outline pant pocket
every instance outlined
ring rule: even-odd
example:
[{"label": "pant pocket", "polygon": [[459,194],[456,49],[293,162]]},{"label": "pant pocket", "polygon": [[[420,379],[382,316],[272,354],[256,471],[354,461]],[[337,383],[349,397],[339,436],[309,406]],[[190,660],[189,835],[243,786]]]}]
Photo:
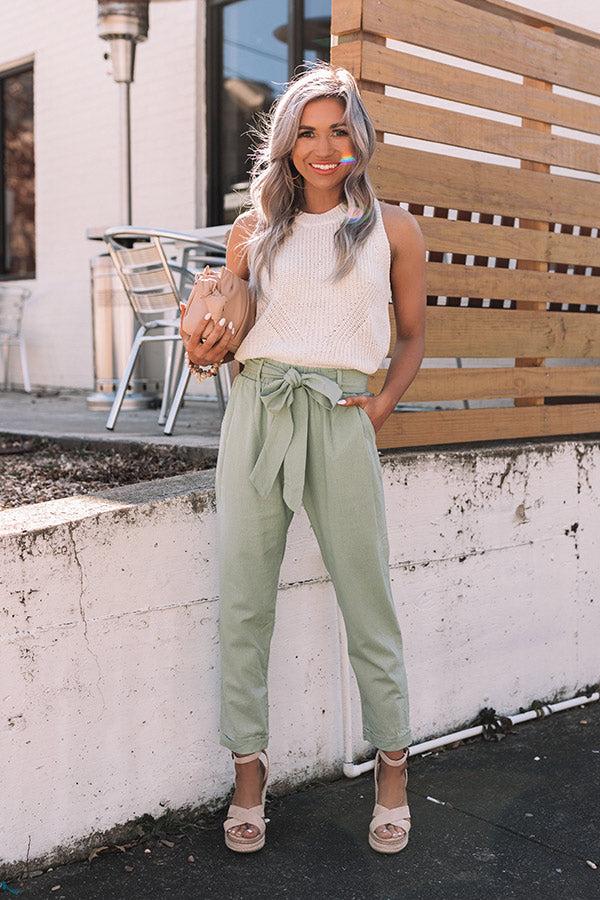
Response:
[{"label": "pant pocket", "polygon": [[376,433],[372,422],[370,418],[366,412],[361,406],[357,406],[358,412],[362,423],[363,429],[365,433],[375,438]]}]

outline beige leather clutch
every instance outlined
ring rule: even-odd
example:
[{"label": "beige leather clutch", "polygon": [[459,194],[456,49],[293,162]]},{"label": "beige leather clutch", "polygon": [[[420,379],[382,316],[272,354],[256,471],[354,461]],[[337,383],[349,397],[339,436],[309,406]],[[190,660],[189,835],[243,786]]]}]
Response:
[{"label": "beige leather clutch", "polygon": [[[215,324],[225,317],[228,323],[233,322],[234,334],[229,346],[230,350],[235,352],[255,322],[255,305],[250,298],[247,281],[242,279],[226,267],[214,271],[207,265],[204,270],[196,275],[194,285],[187,302],[187,306],[181,322],[182,331],[189,336],[199,329],[205,332],[207,338]],[[210,321],[206,322],[205,317],[208,312],[211,316]]]}]

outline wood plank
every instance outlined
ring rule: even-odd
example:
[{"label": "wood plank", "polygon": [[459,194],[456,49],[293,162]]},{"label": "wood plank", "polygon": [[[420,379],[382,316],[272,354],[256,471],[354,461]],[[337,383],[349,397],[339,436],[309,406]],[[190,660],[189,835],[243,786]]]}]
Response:
[{"label": "wood plank", "polygon": [[332,35],[341,35],[360,30],[362,25],[362,14],[363,0],[332,0],[331,23],[330,29]]},{"label": "wood plank", "polygon": [[[524,153],[525,158],[521,160],[521,167],[526,170],[550,173],[550,161],[541,161]],[[552,125],[529,118],[522,118],[522,127],[525,132],[543,133],[547,136],[550,135]],[[516,267],[520,270],[547,272],[548,268],[547,263],[541,261],[519,260]],[[548,93],[552,92],[553,85],[549,82],[524,76],[523,85]],[[520,221],[520,228],[546,233],[549,229],[548,223],[537,220],[528,220],[524,219]],[[545,310],[546,306],[544,299],[539,300],[534,297],[534,299],[517,300],[516,305],[517,309],[530,309]],[[515,367],[543,366],[545,362],[543,357],[515,358]],[[524,406],[545,405],[543,395],[535,398],[515,398],[515,406]],[[551,31],[553,27],[543,24],[540,28],[544,31]]]},{"label": "wood plank", "polygon": [[[600,396],[600,366],[565,366],[545,368],[536,367],[522,368],[504,367],[472,368],[422,368],[403,396],[402,402],[423,402],[535,397],[540,396]],[[368,390],[375,394],[379,393],[385,380],[387,371],[383,369],[368,378]]]},{"label": "wood plank", "polygon": [[425,355],[432,357],[464,357],[468,358],[487,357],[491,358],[532,357],[600,358],[600,315],[591,313],[570,313],[521,310],[473,309],[452,307],[428,307]]},{"label": "wood plank", "polygon": [[563,176],[526,171],[508,166],[497,165],[385,144],[378,143],[369,168],[369,173],[376,195],[381,199],[393,202],[405,202],[524,218],[539,219],[549,222],[597,227],[600,223],[600,183]]},{"label": "wood plank", "polygon": [[[524,310],[506,310],[427,306],[425,356],[431,358],[512,358],[521,357],[600,358],[600,314],[588,313],[548,312]],[[390,350],[395,346],[396,336],[393,308],[390,304],[391,343]]]},{"label": "wood plank", "polygon": [[[362,54],[361,72],[364,79],[404,89],[522,117],[527,117],[591,133],[600,133],[600,106],[553,93],[540,95],[540,91],[496,77],[473,72],[454,66],[383,47],[365,41],[344,45],[348,60]],[[337,64],[347,67],[342,57]]]},{"label": "wood plank", "polygon": [[550,133],[550,124],[546,131],[522,127],[391,97],[362,90],[362,98],[375,127],[379,131],[445,144],[469,148],[519,159],[524,159],[599,174],[600,170],[600,144],[571,139]]},{"label": "wood plank", "polygon": [[502,440],[534,437],[600,433],[600,403],[586,403],[549,406],[527,407],[392,413],[377,434],[377,444],[380,449]]},{"label": "wood plank", "polygon": [[527,259],[591,267],[600,265],[600,239],[580,235],[564,234],[546,231],[536,232],[521,228],[449,220],[430,216],[417,216],[428,250],[446,253],[458,253],[510,259]]},{"label": "wood plank", "polygon": [[[362,58],[363,48],[367,44],[363,41],[351,41],[346,43],[342,43],[332,47],[330,52],[331,64],[336,67],[341,67],[352,73],[356,80],[360,83],[362,66]],[[373,48],[379,48],[380,45],[372,44]]]},{"label": "wood plank", "polygon": [[427,266],[427,290],[429,295],[441,296],[503,299],[599,305],[600,301],[600,279],[589,276],[533,271],[522,269],[514,270],[476,266],[468,266],[430,262]]},{"label": "wood plank", "polygon": [[399,0],[364,0],[362,27],[365,31],[440,51],[501,69],[541,79],[595,95],[600,92],[598,73],[600,66],[600,49],[560,35],[543,33],[538,29],[514,20],[509,27],[505,19],[488,11],[468,6],[456,0]]}]

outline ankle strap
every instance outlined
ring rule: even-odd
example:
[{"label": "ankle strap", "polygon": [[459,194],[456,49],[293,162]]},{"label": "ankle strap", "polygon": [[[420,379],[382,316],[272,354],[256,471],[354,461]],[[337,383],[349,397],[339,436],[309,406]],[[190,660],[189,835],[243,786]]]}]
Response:
[{"label": "ankle strap", "polygon": [[259,758],[259,756],[265,751],[259,751],[249,755],[239,756],[232,751],[232,757],[236,764],[243,764],[251,762]]},{"label": "ankle strap", "polygon": [[389,765],[393,767],[397,767],[403,764],[408,760],[409,752],[409,748],[406,748],[403,754],[399,759],[395,759],[388,756],[386,752],[382,750],[378,750],[378,753],[383,760]]}]

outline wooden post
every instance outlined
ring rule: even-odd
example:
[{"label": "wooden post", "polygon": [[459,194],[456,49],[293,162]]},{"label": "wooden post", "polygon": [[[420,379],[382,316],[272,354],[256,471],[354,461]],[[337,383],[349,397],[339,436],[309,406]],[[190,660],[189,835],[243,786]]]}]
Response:
[{"label": "wooden post", "polygon": [[[518,260],[517,265],[518,269],[544,272],[548,271],[548,264],[542,261]],[[550,164],[526,160],[521,160],[521,168],[532,171],[550,173]],[[545,132],[551,132],[551,124],[540,121],[522,118],[522,127]],[[523,81],[524,86],[552,92],[552,83],[524,76]],[[518,227],[542,231],[547,231],[550,227],[549,223],[541,221],[521,219]],[[522,300],[516,302],[517,309],[546,310],[546,301],[536,301]],[[545,358],[516,358],[515,367],[544,366]],[[514,398],[515,406],[535,406],[544,405],[544,397],[535,397],[531,398]],[[541,31],[554,32],[553,26],[540,26]]]},{"label": "wooden post", "polygon": [[[361,30],[338,36],[338,45],[331,48],[331,64],[342,66],[352,73],[356,79],[359,90],[361,94],[366,91],[383,95],[386,87],[381,83],[368,80],[362,78],[362,55],[364,45],[368,43],[385,47],[386,43],[385,37]],[[382,131],[376,130],[376,142],[383,144],[385,135]],[[379,200],[386,200],[387,198],[379,196]]]}]

